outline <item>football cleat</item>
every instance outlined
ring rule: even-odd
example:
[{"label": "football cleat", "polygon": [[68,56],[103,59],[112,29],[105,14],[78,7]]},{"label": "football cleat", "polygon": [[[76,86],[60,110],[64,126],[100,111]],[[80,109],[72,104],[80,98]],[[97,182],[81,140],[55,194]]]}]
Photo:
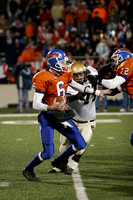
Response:
[{"label": "football cleat", "polygon": [[33,170],[29,170],[25,168],[22,172],[23,176],[29,180],[30,181],[40,181],[40,179],[36,177],[35,172],[34,174]]},{"label": "football cleat", "polygon": [[65,169],[65,172],[63,173],[70,175],[72,175],[73,169],[71,167],[67,166]]},{"label": "football cleat", "polygon": [[50,173],[58,173],[60,172],[56,171],[56,169],[52,168],[54,169],[51,169],[47,172]]},{"label": "football cleat", "polygon": [[52,166],[53,166],[60,169],[64,174],[72,175],[71,174],[73,173],[69,171],[71,171],[69,166],[67,166],[67,163],[57,163],[56,159],[55,159],[51,162]]}]

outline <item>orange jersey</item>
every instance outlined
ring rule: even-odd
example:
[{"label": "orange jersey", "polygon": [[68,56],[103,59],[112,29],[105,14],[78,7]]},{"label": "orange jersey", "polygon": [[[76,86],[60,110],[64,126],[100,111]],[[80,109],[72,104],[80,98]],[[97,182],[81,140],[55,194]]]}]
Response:
[{"label": "orange jersey", "polygon": [[72,71],[68,72],[60,73],[60,75],[58,76],[52,73],[46,69],[47,70],[43,70],[34,75],[32,81],[33,86],[36,90],[36,92],[44,94],[42,101],[43,102],[49,105],[51,105],[53,104],[53,100],[58,96],[62,96],[66,98],[66,93],[68,85],[72,80]]},{"label": "orange jersey", "polygon": [[124,61],[124,62],[120,64],[116,71],[116,75],[121,76],[126,79],[126,83],[125,81],[121,86],[122,90],[123,91],[131,95],[131,98],[133,98],[133,58],[130,58]]}]

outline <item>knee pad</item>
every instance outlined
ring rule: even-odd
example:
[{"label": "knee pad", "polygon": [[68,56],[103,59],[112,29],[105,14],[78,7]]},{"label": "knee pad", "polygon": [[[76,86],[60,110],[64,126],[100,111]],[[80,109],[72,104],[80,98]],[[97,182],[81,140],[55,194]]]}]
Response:
[{"label": "knee pad", "polygon": [[53,143],[51,144],[43,144],[43,152],[42,150],[41,155],[44,160],[52,158],[52,157],[54,153],[54,144]]},{"label": "knee pad", "polygon": [[78,129],[79,127],[79,131],[84,139],[87,145],[91,140],[93,135],[92,127],[91,129],[91,124],[88,120],[88,123],[80,124],[79,125]]}]

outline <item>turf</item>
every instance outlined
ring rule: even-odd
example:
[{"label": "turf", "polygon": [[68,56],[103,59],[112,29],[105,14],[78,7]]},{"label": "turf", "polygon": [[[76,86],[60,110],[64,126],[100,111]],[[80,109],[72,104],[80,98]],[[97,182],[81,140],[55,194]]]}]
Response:
[{"label": "turf", "polygon": [[91,147],[92,146],[88,147],[83,159],[81,160],[80,167],[80,172],[84,181],[84,185],[86,189],[89,199],[96,200],[129,200],[133,199],[133,155],[132,157],[133,152],[133,148],[130,144],[129,140],[130,134],[133,130],[133,116],[102,116],[103,117],[98,116],[97,119],[102,118],[106,119],[113,118],[120,119],[123,123],[102,124],[98,124],[91,143],[95,146]]},{"label": "turf", "polygon": [[[42,181],[38,183],[27,181],[21,174],[23,169],[34,156],[42,149],[41,145],[38,125],[33,124],[31,125],[6,125],[0,123],[0,133],[1,137],[0,144],[1,149],[0,158],[0,199],[3,200],[55,200],[77,200],[73,183],[72,176],[64,175],[63,173],[55,174],[49,174],[48,171],[51,167],[50,161],[58,155],[59,139],[59,133],[55,132],[55,136],[54,140],[55,146],[55,153],[52,159],[46,161],[34,169],[36,174]],[[110,114],[110,116],[97,116],[97,119],[120,119],[121,123],[98,123],[93,137],[91,143],[88,145],[80,163],[79,168],[83,183],[89,200],[133,200],[133,146],[131,146],[129,141],[130,135],[133,130],[133,115],[127,115],[115,116]],[[5,118],[0,118],[0,121],[37,120],[36,117],[27,117]]]}]

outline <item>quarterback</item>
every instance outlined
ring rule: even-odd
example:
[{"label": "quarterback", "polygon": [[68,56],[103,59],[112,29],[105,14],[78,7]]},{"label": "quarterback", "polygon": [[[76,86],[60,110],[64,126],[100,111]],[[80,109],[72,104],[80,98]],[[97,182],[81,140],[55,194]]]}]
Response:
[{"label": "quarterback", "polygon": [[[33,108],[39,110],[38,120],[40,131],[40,133],[43,150],[36,155],[33,159],[24,169],[22,173],[24,177],[31,181],[39,181],[39,178],[35,176],[34,169],[35,167],[43,162],[44,160],[49,159],[53,156],[54,152],[54,142],[53,144],[54,136],[54,130],[56,130],[69,139],[72,143],[68,147],[63,153],[53,160],[51,164],[55,167],[59,168],[63,172],[68,175],[68,168],[67,164],[69,157],[77,152],[78,150],[85,149],[86,145],[85,141],[78,129],[74,123],[71,119],[75,114],[70,110],[66,110],[66,93],[68,85],[77,90],[83,93],[91,94],[94,93],[103,97],[103,95],[110,92],[110,90],[94,90],[89,83],[86,87],[74,81],[72,78],[73,75],[71,70],[67,64],[67,57],[63,51],[59,49],[55,49],[48,52],[46,59],[48,67],[46,70],[43,70],[34,75],[32,82],[35,89],[33,100]],[[61,102],[56,101],[58,96],[62,96],[64,100]]]},{"label": "quarterback", "polygon": [[[74,111],[75,115],[72,120],[75,123],[84,139],[87,145],[88,144],[89,144],[92,138],[94,130],[95,130],[96,126],[96,115],[95,100],[93,95],[90,95],[87,101],[86,100],[86,95],[85,97],[83,93],[80,93],[69,86],[68,85],[67,94],[68,104],[67,102],[68,107]],[[77,82],[81,84],[86,85],[90,82],[88,79],[88,73],[92,75],[98,75],[98,74],[97,70],[96,70],[90,66],[86,67],[79,61],[75,61],[72,65],[71,67],[73,74],[73,79]],[[84,153],[85,149],[81,149],[81,150],[77,152],[72,156],[69,158],[68,163],[68,173],[72,175],[73,170],[76,170],[78,166],[80,159]],[[60,142],[61,144],[59,149],[60,153],[64,152],[66,149],[71,143],[65,136],[61,135],[60,136]],[[49,173],[53,173],[60,172],[60,169],[56,168],[49,170]]]}]

